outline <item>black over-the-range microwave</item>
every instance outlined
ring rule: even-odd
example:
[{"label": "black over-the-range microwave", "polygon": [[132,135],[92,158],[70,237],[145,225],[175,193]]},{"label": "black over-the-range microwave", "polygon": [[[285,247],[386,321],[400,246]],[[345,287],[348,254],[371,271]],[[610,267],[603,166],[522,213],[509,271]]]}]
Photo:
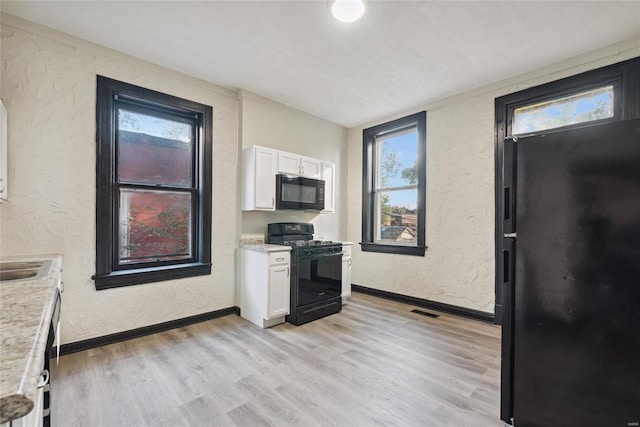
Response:
[{"label": "black over-the-range microwave", "polygon": [[276,209],[289,210],[305,210],[320,211],[324,209],[325,193],[325,182],[322,180],[282,174],[276,175]]}]

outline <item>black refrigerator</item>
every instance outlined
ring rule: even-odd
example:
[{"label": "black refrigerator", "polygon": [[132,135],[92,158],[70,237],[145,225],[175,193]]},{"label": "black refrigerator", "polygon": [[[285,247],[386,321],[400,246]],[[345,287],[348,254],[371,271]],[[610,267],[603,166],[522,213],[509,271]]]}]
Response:
[{"label": "black refrigerator", "polygon": [[507,308],[503,322],[501,418],[517,427],[627,427],[640,425],[640,118],[508,140],[504,144],[504,272],[503,303]]}]

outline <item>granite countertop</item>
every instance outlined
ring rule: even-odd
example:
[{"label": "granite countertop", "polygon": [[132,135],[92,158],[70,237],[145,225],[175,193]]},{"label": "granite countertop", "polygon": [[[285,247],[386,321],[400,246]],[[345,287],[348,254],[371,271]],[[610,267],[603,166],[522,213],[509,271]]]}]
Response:
[{"label": "granite countertop", "polygon": [[59,285],[62,259],[60,255],[39,255],[37,256],[16,256],[0,258],[0,262],[17,262],[52,261],[48,276],[35,280],[26,279],[11,281],[0,281],[0,424],[26,415],[32,410],[42,367],[49,329]]},{"label": "granite countertop", "polygon": [[255,245],[244,245],[240,248],[250,250],[261,252],[276,252],[289,251],[292,249],[290,246],[270,244],[257,244]]}]

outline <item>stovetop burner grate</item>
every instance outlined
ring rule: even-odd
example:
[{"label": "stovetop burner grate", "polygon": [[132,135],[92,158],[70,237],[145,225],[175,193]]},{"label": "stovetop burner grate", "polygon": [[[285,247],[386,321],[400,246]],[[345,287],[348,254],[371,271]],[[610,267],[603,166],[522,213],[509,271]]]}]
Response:
[{"label": "stovetop burner grate", "polygon": [[295,248],[306,247],[304,248],[335,246],[340,246],[341,244],[337,242],[313,239],[314,228],[313,224],[307,223],[273,223],[268,225],[268,233],[267,242],[272,244],[285,245]]}]

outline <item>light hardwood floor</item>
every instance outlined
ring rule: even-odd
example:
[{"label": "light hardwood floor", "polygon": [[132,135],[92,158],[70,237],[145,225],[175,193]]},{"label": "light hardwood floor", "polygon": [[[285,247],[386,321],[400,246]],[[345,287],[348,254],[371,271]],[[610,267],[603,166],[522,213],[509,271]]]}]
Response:
[{"label": "light hardwood floor", "polygon": [[264,330],[235,315],[61,357],[59,365],[52,361],[52,423],[54,427],[83,426],[99,427],[134,426],[395,426],[502,426],[499,416],[500,327],[444,314],[435,319],[410,312],[415,307],[356,293],[341,313],[298,327],[287,324]]}]

